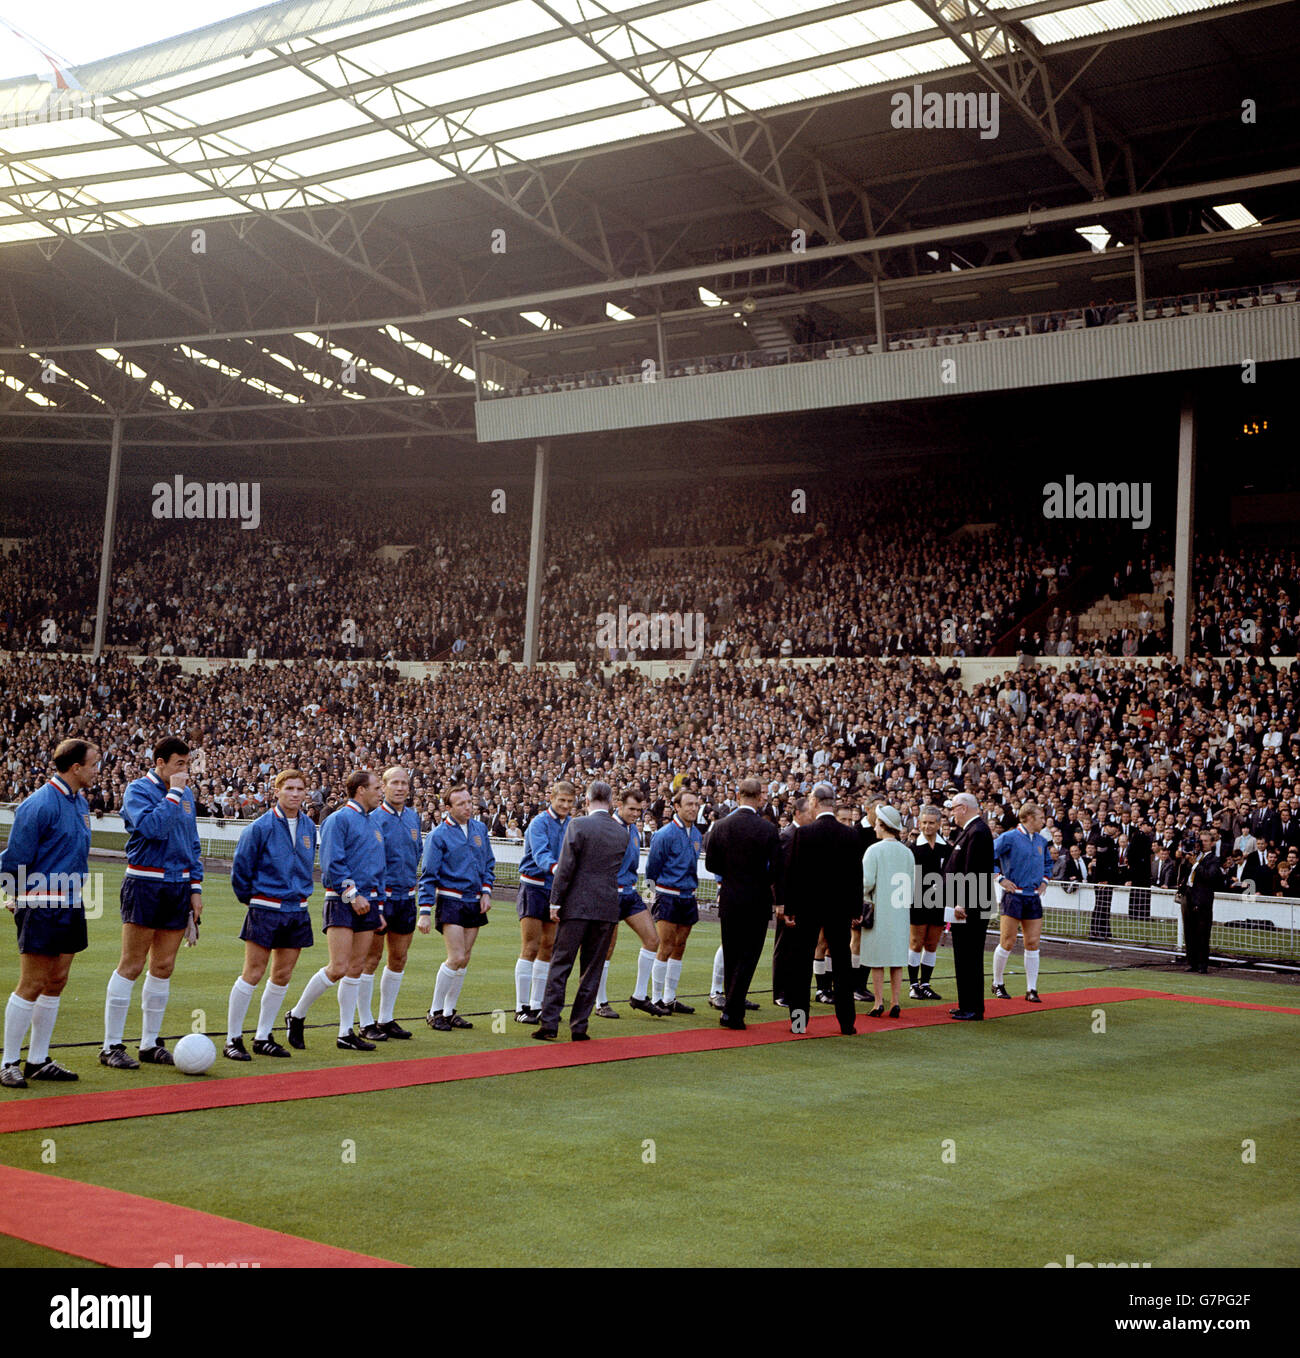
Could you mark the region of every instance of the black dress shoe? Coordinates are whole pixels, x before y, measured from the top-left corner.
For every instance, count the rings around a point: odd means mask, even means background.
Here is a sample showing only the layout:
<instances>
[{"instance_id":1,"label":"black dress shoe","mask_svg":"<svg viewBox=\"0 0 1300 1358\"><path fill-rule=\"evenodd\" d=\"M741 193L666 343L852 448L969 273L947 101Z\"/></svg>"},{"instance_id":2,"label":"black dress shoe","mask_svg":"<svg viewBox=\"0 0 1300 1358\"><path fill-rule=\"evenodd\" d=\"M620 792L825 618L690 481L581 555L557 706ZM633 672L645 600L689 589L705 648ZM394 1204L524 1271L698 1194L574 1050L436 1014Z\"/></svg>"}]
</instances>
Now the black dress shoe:
<instances>
[{"instance_id":1,"label":"black dress shoe","mask_svg":"<svg viewBox=\"0 0 1300 1358\"><path fill-rule=\"evenodd\" d=\"M575 1031L571 1033L571 1041L576 1042L585 1042L591 1040L589 1032L583 1031L579 1032Z\"/></svg>"},{"instance_id":2,"label":"black dress shoe","mask_svg":"<svg viewBox=\"0 0 1300 1358\"><path fill-rule=\"evenodd\" d=\"M399 1025L395 1020L378 1025L386 1034L389 1038L401 1040L409 1039L412 1037L412 1033Z\"/></svg>"},{"instance_id":3,"label":"black dress shoe","mask_svg":"<svg viewBox=\"0 0 1300 1358\"><path fill-rule=\"evenodd\" d=\"M336 1045L339 1050L364 1051L376 1051L376 1045L360 1036L354 1031L349 1031L348 1035L336 1037Z\"/></svg>"},{"instance_id":4,"label":"black dress shoe","mask_svg":"<svg viewBox=\"0 0 1300 1358\"><path fill-rule=\"evenodd\" d=\"M840 1029L840 1035L850 1036L858 1034L856 1028Z\"/></svg>"},{"instance_id":5,"label":"black dress shoe","mask_svg":"<svg viewBox=\"0 0 1300 1358\"><path fill-rule=\"evenodd\" d=\"M67 1069L52 1059L48 1059L42 1062L26 1062L23 1072L24 1076L27 1080L42 1080L62 1082L75 1081L80 1078L77 1074Z\"/></svg>"},{"instance_id":6,"label":"black dress shoe","mask_svg":"<svg viewBox=\"0 0 1300 1358\"><path fill-rule=\"evenodd\" d=\"M984 1016L973 1011L963 1010L950 1011L950 1015L954 1020L963 1021L983 1021Z\"/></svg>"},{"instance_id":7,"label":"black dress shoe","mask_svg":"<svg viewBox=\"0 0 1300 1358\"><path fill-rule=\"evenodd\" d=\"M253 1045L253 1054L281 1058L290 1058L291 1052L272 1038L267 1039L255 1039Z\"/></svg>"},{"instance_id":8,"label":"black dress shoe","mask_svg":"<svg viewBox=\"0 0 1300 1358\"><path fill-rule=\"evenodd\" d=\"M375 1043L386 1041L388 1040L388 1034L384 1028L378 1023L366 1025L361 1031L361 1036L366 1040Z\"/></svg>"},{"instance_id":9,"label":"black dress shoe","mask_svg":"<svg viewBox=\"0 0 1300 1358\"><path fill-rule=\"evenodd\" d=\"M559 1033L555 1030L539 1027L530 1035L534 1040L551 1041L556 1041Z\"/></svg>"},{"instance_id":10,"label":"black dress shoe","mask_svg":"<svg viewBox=\"0 0 1300 1358\"><path fill-rule=\"evenodd\" d=\"M305 1050L305 1019L298 1018L291 1013L287 1015L287 1037L288 1045L297 1050Z\"/></svg>"},{"instance_id":11,"label":"black dress shoe","mask_svg":"<svg viewBox=\"0 0 1300 1358\"><path fill-rule=\"evenodd\" d=\"M747 1025L742 1021L730 1021L723 1016L719 1021L719 1026L725 1029L736 1031L747 1031Z\"/></svg>"},{"instance_id":12,"label":"black dress shoe","mask_svg":"<svg viewBox=\"0 0 1300 1358\"><path fill-rule=\"evenodd\" d=\"M757 1002L747 999L746 999L744 1008L748 1011L755 1011L761 1007Z\"/></svg>"},{"instance_id":13,"label":"black dress shoe","mask_svg":"<svg viewBox=\"0 0 1300 1358\"><path fill-rule=\"evenodd\" d=\"M226 1058L238 1061L251 1061L252 1057L245 1047L241 1037L227 1042L223 1049L223 1054Z\"/></svg>"}]
</instances>

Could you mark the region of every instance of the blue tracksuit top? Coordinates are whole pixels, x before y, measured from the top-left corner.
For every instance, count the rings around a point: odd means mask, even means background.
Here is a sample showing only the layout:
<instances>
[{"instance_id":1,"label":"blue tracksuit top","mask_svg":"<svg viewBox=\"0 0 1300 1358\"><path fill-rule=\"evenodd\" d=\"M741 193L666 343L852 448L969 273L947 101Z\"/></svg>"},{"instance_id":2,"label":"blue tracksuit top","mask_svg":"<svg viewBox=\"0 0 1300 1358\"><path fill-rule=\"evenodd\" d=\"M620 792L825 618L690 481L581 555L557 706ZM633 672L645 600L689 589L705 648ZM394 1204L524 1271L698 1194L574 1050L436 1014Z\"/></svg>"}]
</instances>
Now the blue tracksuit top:
<instances>
[{"instance_id":1,"label":"blue tracksuit top","mask_svg":"<svg viewBox=\"0 0 1300 1358\"><path fill-rule=\"evenodd\" d=\"M130 783L124 796L122 816L128 830L125 876L158 882L175 883L188 882L192 892L202 891L203 870L193 794L190 788L170 790L152 769L145 776Z\"/></svg>"},{"instance_id":2,"label":"blue tracksuit top","mask_svg":"<svg viewBox=\"0 0 1300 1358\"><path fill-rule=\"evenodd\" d=\"M383 835L374 816L364 810L355 800L350 799L324 821L320 834L320 857L323 882L327 895L341 895L349 885L355 885L359 893L372 900L384 900L386 861Z\"/></svg>"},{"instance_id":3,"label":"blue tracksuit top","mask_svg":"<svg viewBox=\"0 0 1300 1358\"><path fill-rule=\"evenodd\" d=\"M548 807L530 821L525 834L525 847L519 870L520 880L531 885L544 887L549 891L566 829L571 817L560 818Z\"/></svg>"},{"instance_id":4,"label":"blue tracksuit top","mask_svg":"<svg viewBox=\"0 0 1300 1358\"><path fill-rule=\"evenodd\" d=\"M688 828L675 814L669 823L656 832L652 838L646 865L646 878L655 884L656 890L671 895L694 897L698 887L698 860L702 843L702 835L694 823Z\"/></svg>"},{"instance_id":5,"label":"blue tracksuit top","mask_svg":"<svg viewBox=\"0 0 1300 1358\"><path fill-rule=\"evenodd\" d=\"M313 873L318 837L316 825L300 810L297 818L296 837L291 841L288 819L277 804L253 822L242 834L236 846L231 873L231 885L236 899L247 906L285 910L305 909L315 886Z\"/></svg>"},{"instance_id":6,"label":"blue tracksuit top","mask_svg":"<svg viewBox=\"0 0 1300 1358\"><path fill-rule=\"evenodd\" d=\"M438 896L453 899L463 904L477 906L484 890L491 887L495 879L495 858L490 845L487 827L478 819L471 819L464 830L451 816L447 816L427 837L424 846L418 885L418 902L421 910L427 912L432 909Z\"/></svg>"},{"instance_id":7,"label":"blue tracksuit top","mask_svg":"<svg viewBox=\"0 0 1300 1358\"><path fill-rule=\"evenodd\" d=\"M75 793L57 773L17 807L6 847L0 854L0 871L19 908L60 904L80 906L87 876L91 834L88 804L80 792Z\"/></svg>"}]
</instances>

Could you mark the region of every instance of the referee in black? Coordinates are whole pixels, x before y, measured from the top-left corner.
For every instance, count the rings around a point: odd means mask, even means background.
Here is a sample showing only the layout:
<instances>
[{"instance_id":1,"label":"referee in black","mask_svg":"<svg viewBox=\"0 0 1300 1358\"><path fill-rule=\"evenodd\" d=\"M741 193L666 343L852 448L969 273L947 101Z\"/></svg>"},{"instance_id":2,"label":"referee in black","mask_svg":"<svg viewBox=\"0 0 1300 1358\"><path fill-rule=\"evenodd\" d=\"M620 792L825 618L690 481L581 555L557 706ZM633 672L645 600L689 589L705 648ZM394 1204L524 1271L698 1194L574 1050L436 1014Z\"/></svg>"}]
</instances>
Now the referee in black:
<instances>
[{"instance_id":1,"label":"referee in black","mask_svg":"<svg viewBox=\"0 0 1300 1358\"><path fill-rule=\"evenodd\" d=\"M777 826L760 814L765 798L760 780L750 777L739 783L737 809L711 826L704 844L706 869L720 879L718 900L724 971L724 1001L719 1025L732 1030L744 1030L747 993L764 946L773 903L773 891L782 847Z\"/></svg>"}]
</instances>

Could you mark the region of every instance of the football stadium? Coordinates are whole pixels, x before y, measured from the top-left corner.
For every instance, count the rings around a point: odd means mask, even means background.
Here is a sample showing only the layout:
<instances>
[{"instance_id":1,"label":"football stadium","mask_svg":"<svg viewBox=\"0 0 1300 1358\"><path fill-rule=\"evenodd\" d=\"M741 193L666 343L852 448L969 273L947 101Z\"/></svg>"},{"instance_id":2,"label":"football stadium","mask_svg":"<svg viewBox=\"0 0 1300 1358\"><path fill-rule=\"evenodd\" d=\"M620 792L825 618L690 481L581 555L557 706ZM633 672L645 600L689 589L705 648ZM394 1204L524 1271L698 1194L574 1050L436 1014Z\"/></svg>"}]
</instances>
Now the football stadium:
<instances>
[{"instance_id":1,"label":"football stadium","mask_svg":"<svg viewBox=\"0 0 1300 1358\"><path fill-rule=\"evenodd\" d=\"M1280 0L332 0L103 7L67 0L0 17L0 858L5 1055L0 1066L0 1265L42 1272L34 1327L180 1334L179 1302L220 1296L206 1269L240 1269L240 1296L279 1305L272 1269L299 1268L317 1311L336 1305L328 1268L918 1268L886 1332L921 1341L959 1323L932 1302L954 1279L993 1306L991 1269L1053 1269L990 1335L1067 1317L1081 1333L1262 1328L1277 1270L1300 1263L1300 619L1300 86L1300 23ZM195 1269L108 1283L63 1269Z\"/></svg>"}]
</instances>

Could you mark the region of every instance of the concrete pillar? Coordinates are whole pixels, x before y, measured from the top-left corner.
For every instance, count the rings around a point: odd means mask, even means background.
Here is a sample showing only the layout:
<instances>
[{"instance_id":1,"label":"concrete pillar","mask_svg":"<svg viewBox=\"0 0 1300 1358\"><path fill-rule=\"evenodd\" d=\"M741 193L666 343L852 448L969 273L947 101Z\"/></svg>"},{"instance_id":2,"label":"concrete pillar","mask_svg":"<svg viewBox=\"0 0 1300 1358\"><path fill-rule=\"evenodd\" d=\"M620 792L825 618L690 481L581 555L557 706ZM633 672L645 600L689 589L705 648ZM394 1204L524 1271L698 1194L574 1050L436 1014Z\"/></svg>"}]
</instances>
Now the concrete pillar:
<instances>
[{"instance_id":1,"label":"concrete pillar","mask_svg":"<svg viewBox=\"0 0 1300 1358\"><path fill-rule=\"evenodd\" d=\"M122 420L115 416L112 426L109 473L98 587L98 598L93 647L93 659L99 659L105 642L107 617L111 590L111 575L117 504L119 495L121 460Z\"/></svg>"},{"instance_id":2,"label":"concrete pillar","mask_svg":"<svg viewBox=\"0 0 1300 1358\"><path fill-rule=\"evenodd\" d=\"M546 520L550 445L548 439L536 443L536 452L529 562L523 663L530 668L535 667L538 659L542 576L545 566Z\"/></svg>"},{"instance_id":3,"label":"concrete pillar","mask_svg":"<svg viewBox=\"0 0 1300 1358\"><path fill-rule=\"evenodd\" d=\"M1171 639L1173 655L1181 662L1186 660L1189 648L1192 600L1192 556L1194 544L1195 464L1196 427L1193 401L1189 392L1182 397L1179 426L1175 535L1174 601L1173 635Z\"/></svg>"}]
</instances>

